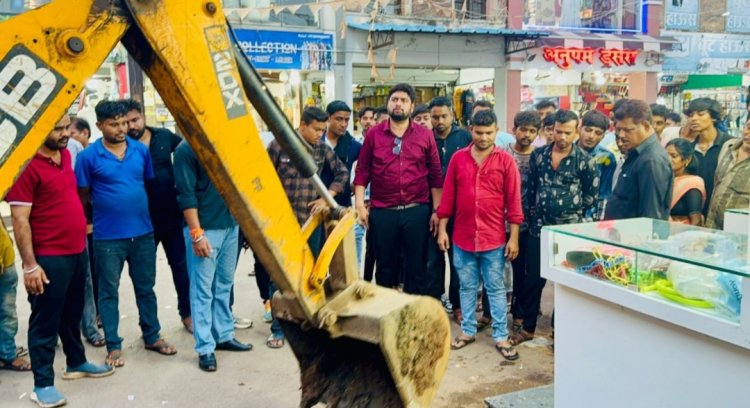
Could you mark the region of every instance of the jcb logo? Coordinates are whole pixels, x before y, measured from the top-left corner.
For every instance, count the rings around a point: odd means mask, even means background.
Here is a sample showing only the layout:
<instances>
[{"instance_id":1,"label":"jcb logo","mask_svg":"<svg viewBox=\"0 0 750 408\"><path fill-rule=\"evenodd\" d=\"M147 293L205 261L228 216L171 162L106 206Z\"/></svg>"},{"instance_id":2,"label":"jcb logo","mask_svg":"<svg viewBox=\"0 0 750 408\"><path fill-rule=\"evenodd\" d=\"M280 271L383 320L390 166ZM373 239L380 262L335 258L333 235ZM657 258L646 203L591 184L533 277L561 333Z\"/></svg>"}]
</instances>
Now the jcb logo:
<instances>
[{"instance_id":1,"label":"jcb logo","mask_svg":"<svg viewBox=\"0 0 750 408\"><path fill-rule=\"evenodd\" d=\"M217 79L224 103L225 109L230 120L247 114L245 99L242 95L242 89L238 80L238 76L228 38L227 34L223 26L207 27L205 33Z\"/></svg>"},{"instance_id":2,"label":"jcb logo","mask_svg":"<svg viewBox=\"0 0 750 408\"><path fill-rule=\"evenodd\" d=\"M48 104L58 93L67 80L46 65L22 45L16 45L0 62L0 158L0 163L4 162L7 156L29 131L38 117L45 109Z\"/></svg>"}]
</instances>

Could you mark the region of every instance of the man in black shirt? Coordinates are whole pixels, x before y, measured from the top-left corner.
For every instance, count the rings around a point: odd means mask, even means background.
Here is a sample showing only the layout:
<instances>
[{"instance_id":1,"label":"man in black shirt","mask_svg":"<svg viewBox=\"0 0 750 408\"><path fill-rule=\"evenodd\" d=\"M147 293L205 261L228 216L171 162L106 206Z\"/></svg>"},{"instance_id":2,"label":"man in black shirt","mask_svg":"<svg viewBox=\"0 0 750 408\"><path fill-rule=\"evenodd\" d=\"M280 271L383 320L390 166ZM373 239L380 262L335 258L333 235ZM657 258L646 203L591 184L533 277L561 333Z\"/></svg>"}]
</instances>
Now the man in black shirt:
<instances>
[{"instance_id":1,"label":"man in black shirt","mask_svg":"<svg viewBox=\"0 0 750 408\"><path fill-rule=\"evenodd\" d=\"M716 101L709 98L699 98L691 101L684 113L688 118L688 125L690 130L698 134L693 144L695 150L694 155L697 159L698 166L697 175L704 180L706 191L706 198L702 215L707 216L714 188L714 178L718 163L718 158L722 147L731 137L725 132L717 128L717 124L721 119L721 105Z\"/></svg>"},{"instance_id":2,"label":"man in black shirt","mask_svg":"<svg viewBox=\"0 0 750 408\"><path fill-rule=\"evenodd\" d=\"M430 111L432 126L440 160L443 178L446 175L448 165L454 153L467 146L471 143L471 136L466 130L456 126L451 99L441 96L433 99L428 106ZM450 276L449 295L450 309L445 301L446 310L452 311L458 323L462 320L459 291L460 287L458 277L453 264L453 251L451 246L448 252L450 267ZM433 273L443 277L439 282L444 286L445 256L440 250L435 240L431 238L428 248L427 268ZM452 236L452 222L448 224L448 234ZM487 326L489 322L483 321L479 323L483 328ZM444 289L437 291L443 293ZM486 309L489 314L489 308Z\"/></svg>"},{"instance_id":3,"label":"man in black shirt","mask_svg":"<svg viewBox=\"0 0 750 408\"><path fill-rule=\"evenodd\" d=\"M349 173L351 173L353 163L358 159L362 144L355 140L347 129L351 118L352 110L344 101L336 100L328 104L326 110L329 116L326 131L323 136L323 140L333 149L339 159L346 167ZM350 183L345 184L343 194L338 194L334 197L339 205L347 207L351 206L351 197L352 193ZM321 177L324 183L328 186L334 179L334 175L329 168L324 167Z\"/></svg>"},{"instance_id":4,"label":"man in black shirt","mask_svg":"<svg viewBox=\"0 0 750 408\"><path fill-rule=\"evenodd\" d=\"M667 220L669 216L671 200L673 177L670 160L666 152L661 146L653 128L650 108L645 102L638 100L628 100L620 105L614 114L616 134L628 148L627 157L623 165L615 187L605 209L604 220L644 217Z\"/></svg>"},{"instance_id":5,"label":"man in black shirt","mask_svg":"<svg viewBox=\"0 0 750 408\"><path fill-rule=\"evenodd\" d=\"M189 296L189 281L186 260L186 248L182 230L183 222L182 212L179 208L177 203L172 158L173 152L183 139L164 128L154 128L146 126L142 106L139 102L132 99L122 101L127 110L126 119L128 127L128 135L149 147L155 178L146 185L149 202L149 211L154 230L155 245L161 243L171 269L174 284L178 298L178 311L185 329L192 332L192 321Z\"/></svg>"}]
</instances>

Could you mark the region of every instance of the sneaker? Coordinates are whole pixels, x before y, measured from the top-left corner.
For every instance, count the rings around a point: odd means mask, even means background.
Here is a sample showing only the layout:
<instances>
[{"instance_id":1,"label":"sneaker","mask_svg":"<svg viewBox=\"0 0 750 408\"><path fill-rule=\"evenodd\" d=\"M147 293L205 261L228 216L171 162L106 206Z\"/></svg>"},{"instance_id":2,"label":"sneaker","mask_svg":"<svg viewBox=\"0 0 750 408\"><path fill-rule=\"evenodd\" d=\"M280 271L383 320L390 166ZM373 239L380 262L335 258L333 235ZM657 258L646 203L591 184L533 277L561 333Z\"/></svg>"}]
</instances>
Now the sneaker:
<instances>
[{"instance_id":1,"label":"sneaker","mask_svg":"<svg viewBox=\"0 0 750 408\"><path fill-rule=\"evenodd\" d=\"M440 299L443 307L448 314L449 312L449 314L453 312L453 306L450 301L447 295L443 294Z\"/></svg>"},{"instance_id":2,"label":"sneaker","mask_svg":"<svg viewBox=\"0 0 750 408\"><path fill-rule=\"evenodd\" d=\"M237 329L247 329L252 327L253 326L253 322L252 320L233 315L233 320L234 328Z\"/></svg>"},{"instance_id":3,"label":"sneaker","mask_svg":"<svg viewBox=\"0 0 750 408\"><path fill-rule=\"evenodd\" d=\"M64 405L68 402L63 395L53 386L49 386L47 387L34 387L33 391L30 396L30 399L38 404L41 408L48 408L59 407Z\"/></svg>"},{"instance_id":4,"label":"sneaker","mask_svg":"<svg viewBox=\"0 0 750 408\"><path fill-rule=\"evenodd\" d=\"M271 323L273 319L272 313L271 310L271 304L269 300L268 300L264 302L264 306L265 310L264 312L263 319L265 323Z\"/></svg>"},{"instance_id":5,"label":"sneaker","mask_svg":"<svg viewBox=\"0 0 750 408\"><path fill-rule=\"evenodd\" d=\"M88 362L86 362L76 367L68 367L63 374L63 379L70 380L78 379L87 377L94 378L99 378L111 375L115 372L115 368L112 366L101 364L95 364Z\"/></svg>"}]
</instances>

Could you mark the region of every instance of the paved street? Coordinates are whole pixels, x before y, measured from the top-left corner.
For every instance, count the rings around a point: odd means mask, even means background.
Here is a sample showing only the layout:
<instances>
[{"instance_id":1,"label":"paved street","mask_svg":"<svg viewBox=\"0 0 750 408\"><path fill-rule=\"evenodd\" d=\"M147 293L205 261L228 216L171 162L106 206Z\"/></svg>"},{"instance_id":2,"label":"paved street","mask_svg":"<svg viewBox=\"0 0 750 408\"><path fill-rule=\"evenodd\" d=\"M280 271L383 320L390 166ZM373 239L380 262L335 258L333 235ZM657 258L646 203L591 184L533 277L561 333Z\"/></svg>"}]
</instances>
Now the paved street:
<instances>
[{"instance_id":1,"label":"paved street","mask_svg":"<svg viewBox=\"0 0 750 408\"><path fill-rule=\"evenodd\" d=\"M124 357L126 365L109 378L66 381L61 378L64 362L62 350L58 346L55 366L56 384L69 400L68 407L193 407L210 406L233 407L295 407L299 402L299 370L289 346L277 350L268 349L263 343L269 332L269 325L262 322L262 308L254 278L247 276L252 268L252 258L249 253L243 253L236 277L236 312L255 321L254 328L237 331L237 337L254 345L254 350L248 353L217 352L218 372L206 374L197 368L197 357L192 348L194 339L182 327L176 309L176 297L166 260L160 249L158 256L157 292L162 335L178 347L178 354L170 358L143 349L137 322L137 312L129 277L124 272L120 292L121 334L124 338ZM544 339L518 348L521 358L514 363L506 363L493 348L489 330L480 334L476 343L460 351L452 352L449 367L434 405L438 407L483 407L485 397L553 382L552 354ZM6 408L37 406L28 399L33 383L32 374L0 371L0 405ZM19 281L18 301L19 327L17 343L25 345L30 311L23 286ZM540 333L548 333L548 314L551 309L549 289L543 303L545 317L541 322ZM92 361L103 362L105 349L97 349L87 345L87 355ZM458 327L453 323L454 334Z\"/></svg>"}]
</instances>

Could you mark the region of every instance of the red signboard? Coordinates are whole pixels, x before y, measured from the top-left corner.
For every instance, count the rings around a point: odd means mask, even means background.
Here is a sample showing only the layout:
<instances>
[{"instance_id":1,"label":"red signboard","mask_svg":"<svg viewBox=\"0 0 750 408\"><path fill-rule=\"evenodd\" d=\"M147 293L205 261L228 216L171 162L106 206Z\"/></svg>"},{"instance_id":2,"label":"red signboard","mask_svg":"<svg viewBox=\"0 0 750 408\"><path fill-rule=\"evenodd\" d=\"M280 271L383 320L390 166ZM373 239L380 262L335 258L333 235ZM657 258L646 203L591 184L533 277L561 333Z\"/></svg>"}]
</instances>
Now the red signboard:
<instances>
[{"instance_id":1,"label":"red signboard","mask_svg":"<svg viewBox=\"0 0 750 408\"><path fill-rule=\"evenodd\" d=\"M561 69L566 70L570 69L574 63L579 64L585 63L593 65L595 54L605 67L620 66L626 65L631 66L635 65L639 50L608 49L602 48L597 49L586 47L587 48L567 47L543 47L543 57L546 61L554 63Z\"/></svg>"}]
</instances>

